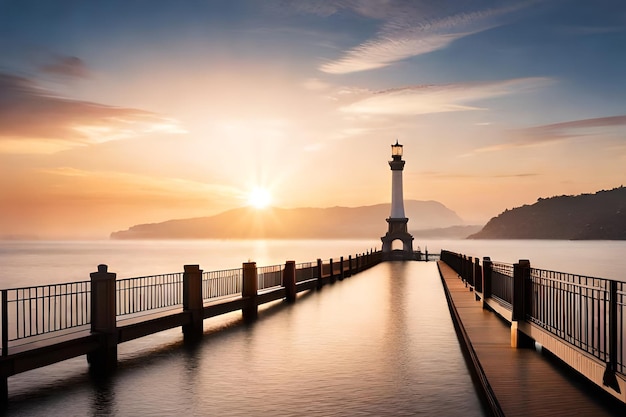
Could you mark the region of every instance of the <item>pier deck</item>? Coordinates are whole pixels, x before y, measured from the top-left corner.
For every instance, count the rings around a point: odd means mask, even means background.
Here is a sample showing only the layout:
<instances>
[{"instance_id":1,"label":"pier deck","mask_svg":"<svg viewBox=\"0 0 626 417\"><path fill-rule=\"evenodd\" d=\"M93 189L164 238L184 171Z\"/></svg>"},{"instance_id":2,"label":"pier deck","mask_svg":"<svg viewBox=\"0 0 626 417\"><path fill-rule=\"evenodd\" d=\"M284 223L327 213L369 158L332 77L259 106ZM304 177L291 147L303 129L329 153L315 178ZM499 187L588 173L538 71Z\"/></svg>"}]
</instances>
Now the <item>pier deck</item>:
<instances>
[{"instance_id":1,"label":"pier deck","mask_svg":"<svg viewBox=\"0 0 626 417\"><path fill-rule=\"evenodd\" d=\"M444 262L438 261L444 283L482 369L502 411L505 416L625 416L625 408L615 400L595 386L534 349L523 348L519 349L511 347L511 327L491 311L482 309L481 304L454 271Z\"/></svg>"}]
</instances>

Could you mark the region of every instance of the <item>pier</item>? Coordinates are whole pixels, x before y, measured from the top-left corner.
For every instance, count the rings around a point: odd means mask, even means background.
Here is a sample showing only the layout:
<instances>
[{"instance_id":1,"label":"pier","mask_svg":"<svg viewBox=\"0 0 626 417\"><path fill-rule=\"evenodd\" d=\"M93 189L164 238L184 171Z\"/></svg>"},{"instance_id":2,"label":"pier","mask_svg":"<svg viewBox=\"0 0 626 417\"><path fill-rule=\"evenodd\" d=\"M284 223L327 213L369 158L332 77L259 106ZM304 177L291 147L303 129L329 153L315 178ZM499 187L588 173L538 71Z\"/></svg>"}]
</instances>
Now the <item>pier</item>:
<instances>
[{"instance_id":1,"label":"pier","mask_svg":"<svg viewBox=\"0 0 626 417\"><path fill-rule=\"evenodd\" d=\"M319 288L370 268L381 262L382 252L371 250L364 253L331 259L297 264L289 260L283 265L257 267L255 262L248 262L235 269L205 272L197 265L185 265L184 272L132 278L117 279L116 274L109 271L107 265L99 265L88 281L46 285L1 290L2 348L0 358L1 395L4 404L8 399L8 382L10 376L80 356L85 355L91 371L98 376L113 372L117 364L117 345L145 336L180 326L186 343L194 343L203 336L203 320L219 315L240 310L245 321L252 321L256 318L259 306L278 300L295 301L298 293Z\"/></svg>"},{"instance_id":2,"label":"pier","mask_svg":"<svg viewBox=\"0 0 626 417\"><path fill-rule=\"evenodd\" d=\"M532 269L528 260L511 265L473 258L443 250L439 261L426 263L413 275L401 279L426 280L431 272L440 276L450 313L475 386L488 415L528 416L569 415L623 416L624 407L623 284L600 279ZM78 356L86 356L92 374L103 375L113 372L117 364L117 345L168 329L181 328L185 344L193 345L203 338L203 320L239 310L245 322L256 321L260 305L281 300L297 309L299 293L316 290L383 263L383 252L373 250L357 255L297 264L293 260L281 265L258 267L252 261L235 269L205 272L197 265L186 265L182 273L119 279L102 264L88 281L46 286L2 290L2 354L0 361L4 385L4 404L9 400L10 376ZM439 255L415 254L414 259L437 261ZM436 378L454 378L455 369L451 369ZM400 296L406 283L392 292ZM421 348L408 346L418 356ZM390 261L398 266L408 261ZM422 297L440 296L428 293Z\"/></svg>"},{"instance_id":3,"label":"pier","mask_svg":"<svg viewBox=\"0 0 626 417\"><path fill-rule=\"evenodd\" d=\"M531 268L529 260L521 260L515 264L496 263L486 256L481 266L479 259L443 250L438 264L460 341L465 347L468 362L475 372L475 380L492 415L540 416L551 415L617 416L625 414L625 368L626 350L623 344L625 311L624 306L624 283L603 279Z\"/></svg>"}]
</instances>

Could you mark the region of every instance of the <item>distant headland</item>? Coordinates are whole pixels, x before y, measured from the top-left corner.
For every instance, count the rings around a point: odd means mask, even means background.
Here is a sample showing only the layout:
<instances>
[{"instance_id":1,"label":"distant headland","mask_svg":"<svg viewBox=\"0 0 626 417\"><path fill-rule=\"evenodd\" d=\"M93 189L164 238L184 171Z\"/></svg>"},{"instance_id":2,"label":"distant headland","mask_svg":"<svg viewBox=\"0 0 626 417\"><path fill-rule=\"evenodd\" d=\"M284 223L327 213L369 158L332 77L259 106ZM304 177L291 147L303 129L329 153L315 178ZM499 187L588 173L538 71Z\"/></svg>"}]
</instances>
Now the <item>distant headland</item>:
<instances>
[{"instance_id":1,"label":"distant headland","mask_svg":"<svg viewBox=\"0 0 626 417\"><path fill-rule=\"evenodd\" d=\"M487 223L481 231L470 236L469 239L545 239L568 240L626 240L626 187L622 186L611 190L604 190L591 194L585 194L574 196L557 196L549 198L540 198L536 203L508 210L493 218Z\"/></svg>"},{"instance_id":2,"label":"distant headland","mask_svg":"<svg viewBox=\"0 0 626 417\"><path fill-rule=\"evenodd\" d=\"M126 230L112 233L111 239L253 239L258 238L313 239L374 238L384 234L386 228L385 219L389 216L390 204L379 204L368 206L355 207L301 208L288 209L276 208L257 209L250 207L244 207L230 210L214 216L187 219L171 220L159 223L135 225ZM405 208L411 230L429 229L430 233L435 229L444 229L465 224L463 220L453 211L436 201L405 200ZM453 232L458 229L452 228L447 233ZM465 233L461 238L465 237L470 233ZM466 229L460 229L461 234Z\"/></svg>"}]
</instances>

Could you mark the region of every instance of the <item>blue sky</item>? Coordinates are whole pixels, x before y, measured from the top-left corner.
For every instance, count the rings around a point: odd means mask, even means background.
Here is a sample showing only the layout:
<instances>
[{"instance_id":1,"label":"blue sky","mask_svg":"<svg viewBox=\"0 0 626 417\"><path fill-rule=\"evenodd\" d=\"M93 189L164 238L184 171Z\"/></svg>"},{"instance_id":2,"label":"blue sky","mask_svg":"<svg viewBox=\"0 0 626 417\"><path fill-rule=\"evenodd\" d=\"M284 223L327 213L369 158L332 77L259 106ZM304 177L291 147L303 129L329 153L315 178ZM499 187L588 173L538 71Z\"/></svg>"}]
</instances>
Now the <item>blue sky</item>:
<instances>
[{"instance_id":1,"label":"blue sky","mask_svg":"<svg viewBox=\"0 0 626 417\"><path fill-rule=\"evenodd\" d=\"M533 203L537 198L609 189L625 183L626 139L626 4L619 0L449 1L104 1L0 1L0 180L2 228L10 234L37 233L52 237L96 237L138 223L212 214L245 204L247 195L256 188L268 189L276 206L357 206L390 200L389 146L397 138L405 147L405 198L441 201L469 223L482 223L507 208Z\"/></svg>"}]
</instances>

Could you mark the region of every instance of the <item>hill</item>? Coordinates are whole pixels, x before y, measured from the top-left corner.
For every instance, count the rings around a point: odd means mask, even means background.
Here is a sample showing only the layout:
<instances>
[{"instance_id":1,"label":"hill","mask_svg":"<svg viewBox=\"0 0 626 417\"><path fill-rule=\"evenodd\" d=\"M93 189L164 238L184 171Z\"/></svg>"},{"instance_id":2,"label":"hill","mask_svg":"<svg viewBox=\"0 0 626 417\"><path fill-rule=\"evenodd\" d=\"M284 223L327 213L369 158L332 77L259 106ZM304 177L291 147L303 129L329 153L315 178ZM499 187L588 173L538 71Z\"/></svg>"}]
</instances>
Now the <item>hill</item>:
<instances>
[{"instance_id":1,"label":"hill","mask_svg":"<svg viewBox=\"0 0 626 417\"><path fill-rule=\"evenodd\" d=\"M370 206L354 207L310 208L298 208L292 209L270 208L262 210L247 207L230 210L214 216L166 221L161 223L134 225L127 230L111 233L111 239L177 239L200 238L227 238L238 239L271 238L371 238L384 235L388 229L385 220L389 215L390 204L379 204ZM409 219L409 228L414 229L427 229L447 227L464 223L456 213L436 201L426 201L406 200L405 205L405 212Z\"/></svg>"},{"instance_id":2,"label":"hill","mask_svg":"<svg viewBox=\"0 0 626 417\"><path fill-rule=\"evenodd\" d=\"M608 191L600 191L594 194L584 194L576 196L562 196L540 199L534 204L507 210L489 221L480 232L471 235L468 239L555 239L578 240L626 240L626 188L622 186Z\"/></svg>"}]
</instances>

